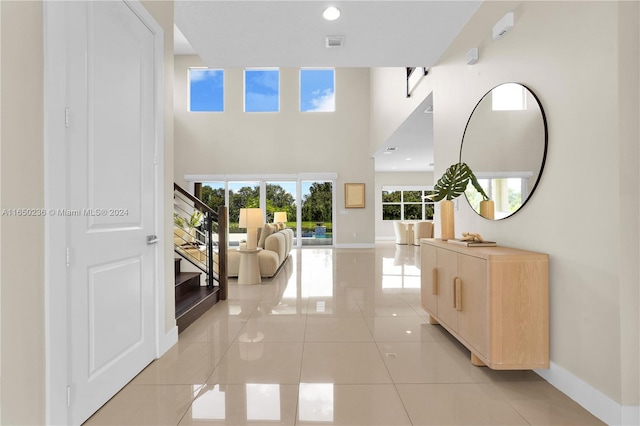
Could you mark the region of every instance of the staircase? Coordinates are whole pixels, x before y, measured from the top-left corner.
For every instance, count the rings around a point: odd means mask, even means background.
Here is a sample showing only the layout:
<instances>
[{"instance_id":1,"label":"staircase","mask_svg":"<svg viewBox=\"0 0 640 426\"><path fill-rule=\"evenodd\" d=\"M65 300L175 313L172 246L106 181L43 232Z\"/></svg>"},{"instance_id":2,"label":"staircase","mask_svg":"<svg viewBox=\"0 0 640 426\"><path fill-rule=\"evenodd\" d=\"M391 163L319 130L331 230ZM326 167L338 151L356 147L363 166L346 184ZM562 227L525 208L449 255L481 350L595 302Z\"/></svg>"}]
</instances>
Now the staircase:
<instances>
[{"instance_id":1,"label":"staircase","mask_svg":"<svg viewBox=\"0 0 640 426\"><path fill-rule=\"evenodd\" d=\"M175 275L175 315L179 333L185 329L209 309L219 301L219 292L215 287L201 286L201 278L202 272L181 272L181 266L182 258L176 257L174 261Z\"/></svg>"},{"instance_id":2,"label":"staircase","mask_svg":"<svg viewBox=\"0 0 640 426\"><path fill-rule=\"evenodd\" d=\"M227 208L221 205L217 213L197 198L178 186L174 183L174 249L176 256L174 260L175 280L175 314L179 334L216 303L227 298Z\"/></svg>"}]
</instances>

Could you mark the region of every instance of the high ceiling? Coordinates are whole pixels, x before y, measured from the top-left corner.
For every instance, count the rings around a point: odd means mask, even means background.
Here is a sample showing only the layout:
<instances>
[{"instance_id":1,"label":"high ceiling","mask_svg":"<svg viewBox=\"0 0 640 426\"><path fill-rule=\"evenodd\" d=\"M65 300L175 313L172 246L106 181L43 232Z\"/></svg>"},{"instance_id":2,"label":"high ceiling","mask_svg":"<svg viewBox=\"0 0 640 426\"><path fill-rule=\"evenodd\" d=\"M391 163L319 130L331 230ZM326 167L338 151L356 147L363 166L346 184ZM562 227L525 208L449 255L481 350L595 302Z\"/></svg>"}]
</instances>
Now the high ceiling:
<instances>
[{"instance_id":1,"label":"high ceiling","mask_svg":"<svg viewBox=\"0 0 640 426\"><path fill-rule=\"evenodd\" d=\"M178 0L175 4L175 22L177 27L175 49L176 54L197 53L209 67L223 68L240 67L297 67L312 66L335 67L380 67L433 66L480 5L481 1L397 1L316 1L308 0L286 1L260 1ZM433 161L431 141L409 137L409 129L417 126L406 123L408 127L403 137L400 128L393 143L399 148L432 156L430 160L420 160L421 167L411 166L412 170L430 170L428 163ZM376 155L376 171L404 170L410 162L403 158L402 164L392 166L389 162L400 157L392 155ZM322 19L322 12L329 5L337 6L341 11L341 17L333 22ZM327 36L343 36L345 41L342 47L326 48ZM426 114L412 114L420 121Z\"/></svg>"}]
</instances>

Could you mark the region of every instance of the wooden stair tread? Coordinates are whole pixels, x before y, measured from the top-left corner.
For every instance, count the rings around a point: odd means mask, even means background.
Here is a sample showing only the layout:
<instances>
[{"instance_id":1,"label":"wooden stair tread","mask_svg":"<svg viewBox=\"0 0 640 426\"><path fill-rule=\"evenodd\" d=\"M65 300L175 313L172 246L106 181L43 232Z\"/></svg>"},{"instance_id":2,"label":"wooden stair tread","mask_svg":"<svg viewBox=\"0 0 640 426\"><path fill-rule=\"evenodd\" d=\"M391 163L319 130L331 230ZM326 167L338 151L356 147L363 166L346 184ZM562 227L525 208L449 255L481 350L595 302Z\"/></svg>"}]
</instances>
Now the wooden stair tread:
<instances>
[{"instance_id":1,"label":"wooden stair tread","mask_svg":"<svg viewBox=\"0 0 640 426\"><path fill-rule=\"evenodd\" d=\"M176 287L183 284L187 282L195 277L198 277L202 274L199 272L180 272L175 278L175 285Z\"/></svg>"},{"instance_id":2,"label":"wooden stair tread","mask_svg":"<svg viewBox=\"0 0 640 426\"><path fill-rule=\"evenodd\" d=\"M192 291L186 295L180 300L176 302L176 321L179 333L181 332L201 316L201 315L218 302L219 298L219 287L207 288L209 287L200 287L196 290Z\"/></svg>"}]
</instances>

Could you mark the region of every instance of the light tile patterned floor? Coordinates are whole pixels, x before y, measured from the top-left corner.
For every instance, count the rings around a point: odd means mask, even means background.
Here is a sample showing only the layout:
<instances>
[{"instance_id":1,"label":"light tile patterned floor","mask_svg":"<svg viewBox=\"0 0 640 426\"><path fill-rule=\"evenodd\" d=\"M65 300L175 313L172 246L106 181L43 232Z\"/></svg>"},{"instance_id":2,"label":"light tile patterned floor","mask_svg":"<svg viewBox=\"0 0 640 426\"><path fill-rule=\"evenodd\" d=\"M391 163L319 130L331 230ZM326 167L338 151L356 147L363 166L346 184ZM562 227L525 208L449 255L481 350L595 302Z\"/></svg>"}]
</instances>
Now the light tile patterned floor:
<instances>
[{"instance_id":1,"label":"light tile patterned floor","mask_svg":"<svg viewBox=\"0 0 640 426\"><path fill-rule=\"evenodd\" d=\"M88 421L86 425L351 425L589 425L603 423L531 371L500 371L470 365L468 351L439 326L428 325L427 314L419 307L419 284L418 247L379 243L375 249L304 248L295 250L276 278L264 281L261 285L239 286L232 279L228 300L219 303L180 335L178 344L160 359L151 364Z\"/></svg>"}]
</instances>

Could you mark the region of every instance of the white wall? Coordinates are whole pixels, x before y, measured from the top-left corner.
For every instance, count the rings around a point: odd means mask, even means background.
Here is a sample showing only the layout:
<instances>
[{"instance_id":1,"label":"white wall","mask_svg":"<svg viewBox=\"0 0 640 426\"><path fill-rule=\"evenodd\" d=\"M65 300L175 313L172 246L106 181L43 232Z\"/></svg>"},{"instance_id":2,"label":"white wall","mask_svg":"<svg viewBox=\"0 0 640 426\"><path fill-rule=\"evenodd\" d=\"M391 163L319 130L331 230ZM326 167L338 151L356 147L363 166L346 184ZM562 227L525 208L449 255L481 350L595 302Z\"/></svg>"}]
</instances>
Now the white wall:
<instances>
[{"instance_id":1,"label":"white wall","mask_svg":"<svg viewBox=\"0 0 640 426\"><path fill-rule=\"evenodd\" d=\"M622 391L622 405L640 405L640 266L638 262L640 249L640 170L640 123L638 119L640 108L640 4L636 2L620 3L619 14L619 99L620 149L618 175L622 205L620 209L621 239L620 279L621 283L619 296L620 304L621 351ZM640 425L640 406L634 414L629 413L629 419L635 414L635 421Z\"/></svg>"},{"instance_id":2,"label":"white wall","mask_svg":"<svg viewBox=\"0 0 640 426\"><path fill-rule=\"evenodd\" d=\"M0 358L2 362L1 400L2 412L1 424L45 424L45 350L44 327L44 218L4 216L0 217L2 269L0 273L0 288L2 351ZM40 208L44 206L43 89L43 10L41 2L25 2L1 1L1 56L1 110L0 156L1 208Z\"/></svg>"},{"instance_id":3,"label":"white wall","mask_svg":"<svg viewBox=\"0 0 640 426\"><path fill-rule=\"evenodd\" d=\"M332 113L299 113L299 69L283 67L280 71L280 89L281 97L279 113L243 113L243 69L225 69L225 113L187 113L187 67L204 65L197 56L175 56L175 180L183 187L187 187L184 176L191 174L292 174L308 172L326 173L335 171L338 175L336 189L337 201L335 223L334 245L372 245L374 241L374 181L373 160L369 152L369 68L336 68L336 111ZM366 208L344 210L344 183L363 181L366 185Z\"/></svg>"},{"instance_id":4,"label":"white wall","mask_svg":"<svg viewBox=\"0 0 640 426\"><path fill-rule=\"evenodd\" d=\"M475 231L504 245L550 253L551 353L552 369L541 374L608 423L620 423L640 402L638 391L639 370L638 245L638 94L638 4L634 2L485 2L431 71L434 100L435 176L440 176L447 166L458 159L460 141L470 112L485 92L499 83L512 81L524 83L539 96L549 122L549 147L546 166L537 190L523 210L507 220L493 222L480 218L462 201L456 215L457 235L464 230ZM515 13L515 27L499 41L491 40L491 28L508 10ZM480 59L476 65L466 66L465 55L471 47L479 47ZM375 103L371 117L384 116L384 111L396 109L394 103ZM375 70L371 77L386 72Z\"/></svg>"},{"instance_id":5,"label":"white wall","mask_svg":"<svg viewBox=\"0 0 640 426\"><path fill-rule=\"evenodd\" d=\"M406 97L406 68L371 68L371 75L371 129L370 152L375 153L416 109L433 90L433 78L429 74L420 80L409 98Z\"/></svg>"}]
</instances>

